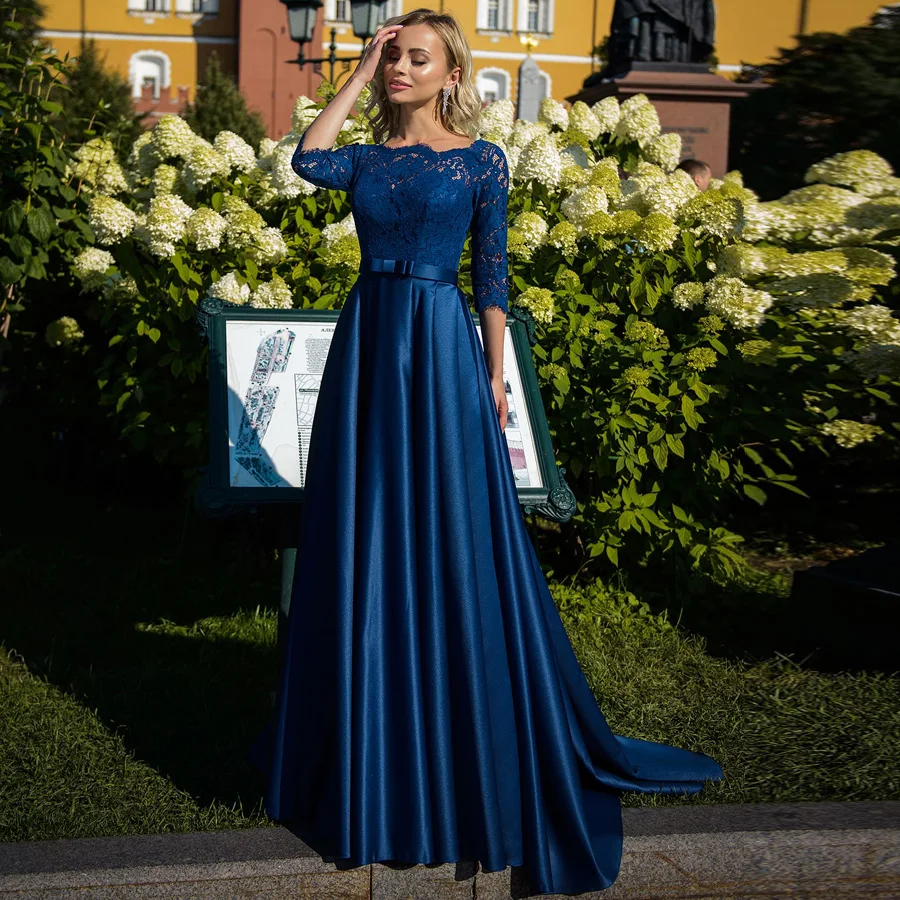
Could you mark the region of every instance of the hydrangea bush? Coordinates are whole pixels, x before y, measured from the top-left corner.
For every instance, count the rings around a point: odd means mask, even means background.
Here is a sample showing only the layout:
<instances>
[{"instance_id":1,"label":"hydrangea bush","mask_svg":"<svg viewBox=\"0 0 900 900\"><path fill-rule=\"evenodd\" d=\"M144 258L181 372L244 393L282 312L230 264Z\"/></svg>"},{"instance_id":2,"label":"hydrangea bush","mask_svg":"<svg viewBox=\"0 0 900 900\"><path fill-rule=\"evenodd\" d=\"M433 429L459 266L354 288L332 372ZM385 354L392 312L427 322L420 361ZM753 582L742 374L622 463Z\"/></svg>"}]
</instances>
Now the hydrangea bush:
<instances>
[{"instance_id":1,"label":"hydrangea bush","mask_svg":"<svg viewBox=\"0 0 900 900\"><path fill-rule=\"evenodd\" d=\"M582 554L597 565L638 565L666 552L693 565L727 569L740 563L739 537L723 526L729 503L735 496L762 503L771 488L804 494L794 468L803 451L889 440L897 434L891 414L900 378L900 325L883 299L892 276L900 213L900 183L883 159L861 150L840 155L811 168L807 186L764 204L732 172L703 193L676 166L682 152L678 134L661 134L657 110L641 95L567 107L547 98L535 122L515 118L511 101L496 101L483 110L479 135L504 149L512 176L509 213L510 313L527 325L558 456L579 502L572 533ZM325 84L319 99L299 98L290 134L254 149L226 131L210 145L176 116L165 116L137 141L123 169L100 144L76 163L91 194L90 221L97 243L76 259L73 270L97 305L111 340L99 383L103 401L121 418L122 432L163 458L191 447L201 457L205 415L205 350L191 318L203 297L262 308L339 307L356 276L361 254L346 194L320 189L294 174L289 164L299 138L334 90ZM338 144L372 141L371 131L361 115L343 127ZM463 256L461 287L468 289L468 244Z\"/></svg>"}]
</instances>

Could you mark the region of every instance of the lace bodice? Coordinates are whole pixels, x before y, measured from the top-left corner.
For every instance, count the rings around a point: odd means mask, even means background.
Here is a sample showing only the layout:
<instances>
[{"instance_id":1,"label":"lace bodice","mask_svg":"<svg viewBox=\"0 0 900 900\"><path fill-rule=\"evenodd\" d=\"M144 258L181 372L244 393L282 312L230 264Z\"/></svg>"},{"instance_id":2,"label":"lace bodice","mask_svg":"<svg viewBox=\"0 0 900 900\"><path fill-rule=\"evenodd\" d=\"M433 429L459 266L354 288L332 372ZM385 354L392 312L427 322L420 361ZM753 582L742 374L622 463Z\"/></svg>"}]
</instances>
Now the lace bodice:
<instances>
[{"instance_id":1,"label":"lace bodice","mask_svg":"<svg viewBox=\"0 0 900 900\"><path fill-rule=\"evenodd\" d=\"M472 283L476 311L494 307L508 310L507 212L509 173L505 154L496 144L479 138L469 147L439 151L424 143L393 148L382 144L350 144L332 150L304 149L302 137L291 162L295 173L317 186L348 192L363 258L410 259L458 270L465 239L471 227L472 241Z\"/></svg>"}]
</instances>

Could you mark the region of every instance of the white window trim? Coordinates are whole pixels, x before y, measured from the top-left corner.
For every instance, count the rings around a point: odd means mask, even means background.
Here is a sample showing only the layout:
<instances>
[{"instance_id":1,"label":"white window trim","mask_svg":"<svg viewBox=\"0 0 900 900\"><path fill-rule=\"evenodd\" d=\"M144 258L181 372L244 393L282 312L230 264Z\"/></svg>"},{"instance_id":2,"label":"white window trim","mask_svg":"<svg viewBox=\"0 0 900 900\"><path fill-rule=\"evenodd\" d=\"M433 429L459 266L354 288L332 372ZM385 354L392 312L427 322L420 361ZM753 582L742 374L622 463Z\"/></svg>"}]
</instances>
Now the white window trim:
<instances>
[{"instance_id":1,"label":"white window trim","mask_svg":"<svg viewBox=\"0 0 900 900\"><path fill-rule=\"evenodd\" d=\"M500 29L493 29L488 27L488 0L478 0L476 12L476 32L490 35L511 35L513 30L513 0L500 0Z\"/></svg>"},{"instance_id":2,"label":"white window trim","mask_svg":"<svg viewBox=\"0 0 900 900\"><path fill-rule=\"evenodd\" d=\"M500 76L504 83L504 95L501 99L512 99L511 94L511 78L510 74L507 70L502 68L489 66L479 69L475 74L476 90L479 86L482 75Z\"/></svg>"},{"instance_id":3,"label":"white window trim","mask_svg":"<svg viewBox=\"0 0 900 900\"><path fill-rule=\"evenodd\" d=\"M129 60L129 80L132 90L132 97L136 100L140 100L142 93L142 86L138 78L137 65L141 57L154 57L161 63L162 73L162 80L160 86L160 96L162 91L169 88L171 83L171 61L167 54L161 51L153 49L148 49L134 53Z\"/></svg>"},{"instance_id":4,"label":"white window trim","mask_svg":"<svg viewBox=\"0 0 900 900\"><path fill-rule=\"evenodd\" d=\"M144 17L148 19L159 18L164 18L170 15L172 4L172 0L162 0L163 9L156 11L147 11L145 8L145 0L128 0L128 14L132 16Z\"/></svg>"},{"instance_id":5,"label":"white window trim","mask_svg":"<svg viewBox=\"0 0 900 900\"><path fill-rule=\"evenodd\" d=\"M546 5L548 7L547 12L548 31L539 31L529 32L536 36L548 38L552 36L555 24L555 0L539 0L539 3ZM528 0L518 0L517 30L522 33L528 33Z\"/></svg>"},{"instance_id":6,"label":"white window trim","mask_svg":"<svg viewBox=\"0 0 900 900\"><path fill-rule=\"evenodd\" d=\"M217 17L219 10L219 0L202 0L202 9L198 12L193 11L193 0L175 0L175 13L178 18L182 18L197 21L204 17Z\"/></svg>"}]
</instances>

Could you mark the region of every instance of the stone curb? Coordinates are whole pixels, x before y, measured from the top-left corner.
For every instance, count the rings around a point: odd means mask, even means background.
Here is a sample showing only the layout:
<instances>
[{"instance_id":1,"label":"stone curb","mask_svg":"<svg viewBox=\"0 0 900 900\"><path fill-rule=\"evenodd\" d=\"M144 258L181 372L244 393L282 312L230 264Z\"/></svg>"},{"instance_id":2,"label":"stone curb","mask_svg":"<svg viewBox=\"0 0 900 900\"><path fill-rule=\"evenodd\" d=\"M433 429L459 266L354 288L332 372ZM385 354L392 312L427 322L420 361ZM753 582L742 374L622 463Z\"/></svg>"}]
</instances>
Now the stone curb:
<instances>
[{"instance_id":1,"label":"stone curb","mask_svg":"<svg viewBox=\"0 0 900 900\"><path fill-rule=\"evenodd\" d=\"M0 844L0 897L33 900L168 898L306 898L352 900L474 900L514 900L532 895L521 867L494 873L483 873L474 862L415 865L388 862L352 868L326 861L282 826L217 832L124 836ZM842 898L900 898L900 802L849 803L702 805L622 810L625 837L621 874L609 890L578 895L586 900L663 900L739 900L764 897L797 900L838 900Z\"/></svg>"}]
</instances>

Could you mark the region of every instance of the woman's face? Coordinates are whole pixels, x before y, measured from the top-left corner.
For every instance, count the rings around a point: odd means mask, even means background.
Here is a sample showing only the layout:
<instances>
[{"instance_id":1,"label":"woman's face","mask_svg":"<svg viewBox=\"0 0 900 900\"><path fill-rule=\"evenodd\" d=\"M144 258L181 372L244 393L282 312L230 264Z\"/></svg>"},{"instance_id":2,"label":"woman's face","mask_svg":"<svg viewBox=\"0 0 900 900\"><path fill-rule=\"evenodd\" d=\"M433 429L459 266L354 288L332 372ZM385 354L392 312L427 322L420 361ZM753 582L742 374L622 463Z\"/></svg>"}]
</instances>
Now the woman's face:
<instances>
[{"instance_id":1,"label":"woman's face","mask_svg":"<svg viewBox=\"0 0 900 900\"><path fill-rule=\"evenodd\" d=\"M446 53L443 43L435 31L425 23L405 26L386 45L383 71L384 85L387 96L392 102L418 105L433 101L446 84L454 84L458 79L458 67L451 73L447 66Z\"/></svg>"}]
</instances>

